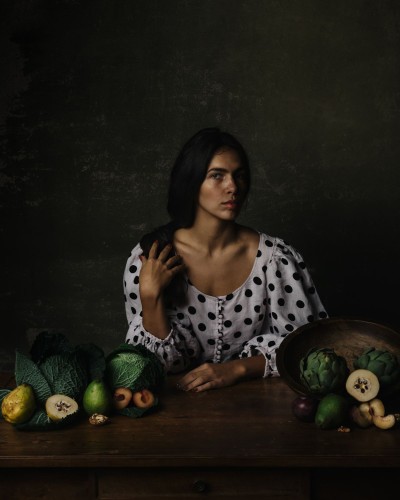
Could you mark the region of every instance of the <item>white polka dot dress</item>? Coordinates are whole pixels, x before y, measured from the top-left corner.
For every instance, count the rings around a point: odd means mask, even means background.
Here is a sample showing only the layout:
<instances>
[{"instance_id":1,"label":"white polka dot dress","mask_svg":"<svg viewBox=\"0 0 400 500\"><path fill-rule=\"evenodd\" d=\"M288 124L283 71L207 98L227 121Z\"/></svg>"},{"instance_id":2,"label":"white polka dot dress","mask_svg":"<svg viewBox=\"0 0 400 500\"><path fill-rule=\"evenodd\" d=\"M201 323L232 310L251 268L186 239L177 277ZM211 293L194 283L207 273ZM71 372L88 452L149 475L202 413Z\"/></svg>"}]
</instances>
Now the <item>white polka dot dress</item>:
<instances>
[{"instance_id":1,"label":"white polka dot dress","mask_svg":"<svg viewBox=\"0 0 400 500\"><path fill-rule=\"evenodd\" d=\"M259 247L252 270L245 282L238 288L227 295L216 297L207 295L198 290L186 278L187 288L187 300L185 306L172 306L167 312L171 328L168 338L162 340L154 336L143 328L139 290L140 256L142 252L139 243L133 250L127 262L124 274L124 288L126 313L129 326L126 338L126 343L141 344L156 354L163 363L168 372L178 372L205 362L217 363L262 354L266 360L264 377L279 375L276 366L276 351L284 337L303 324L327 317L326 313L308 271L300 254L292 247L279 238L260 233Z\"/></svg>"}]
</instances>

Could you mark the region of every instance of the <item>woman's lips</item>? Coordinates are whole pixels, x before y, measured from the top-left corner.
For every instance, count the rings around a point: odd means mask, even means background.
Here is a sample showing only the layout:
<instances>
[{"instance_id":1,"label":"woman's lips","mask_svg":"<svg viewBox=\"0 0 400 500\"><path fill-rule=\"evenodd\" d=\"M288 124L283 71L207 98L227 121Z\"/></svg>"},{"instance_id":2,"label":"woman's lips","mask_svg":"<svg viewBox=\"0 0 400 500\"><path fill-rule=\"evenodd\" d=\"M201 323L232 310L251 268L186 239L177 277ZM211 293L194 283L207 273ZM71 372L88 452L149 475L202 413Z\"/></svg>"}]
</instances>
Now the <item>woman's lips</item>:
<instances>
[{"instance_id":1,"label":"woman's lips","mask_svg":"<svg viewBox=\"0 0 400 500\"><path fill-rule=\"evenodd\" d=\"M232 210L237 208L238 206L238 202L233 200L229 200L229 201L223 203L224 206Z\"/></svg>"}]
</instances>

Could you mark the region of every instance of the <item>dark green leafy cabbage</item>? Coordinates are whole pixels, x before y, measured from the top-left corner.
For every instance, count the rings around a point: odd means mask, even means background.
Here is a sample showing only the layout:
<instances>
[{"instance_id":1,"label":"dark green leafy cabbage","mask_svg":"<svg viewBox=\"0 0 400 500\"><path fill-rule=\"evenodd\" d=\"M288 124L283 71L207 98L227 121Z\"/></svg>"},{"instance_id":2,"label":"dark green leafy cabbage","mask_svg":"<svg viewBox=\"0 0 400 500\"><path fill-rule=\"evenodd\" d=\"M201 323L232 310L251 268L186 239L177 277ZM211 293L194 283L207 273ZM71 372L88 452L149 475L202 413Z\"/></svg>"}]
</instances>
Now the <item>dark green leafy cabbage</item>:
<instances>
[{"instance_id":1,"label":"dark green leafy cabbage","mask_svg":"<svg viewBox=\"0 0 400 500\"><path fill-rule=\"evenodd\" d=\"M118 387L125 387L129 388L133 391L137 391L146 388L154 391L159 389L165 378L165 372L162 364L156 355L141 345L122 344L109 354L106 359L106 369L105 376L108 383L112 390Z\"/></svg>"},{"instance_id":2,"label":"dark green leafy cabbage","mask_svg":"<svg viewBox=\"0 0 400 500\"><path fill-rule=\"evenodd\" d=\"M51 355L40 364L40 370L48 382L51 389L51 394L62 394L70 397L78 401L80 401L88 384L88 375L84 365L80 360L76 353L72 353Z\"/></svg>"},{"instance_id":3,"label":"dark green leafy cabbage","mask_svg":"<svg viewBox=\"0 0 400 500\"><path fill-rule=\"evenodd\" d=\"M53 394L48 381L41 371L38 365L25 355L17 350L16 352L15 371L15 378L17 386L25 383L31 385L35 395L36 402L44 405L47 399Z\"/></svg>"}]
</instances>

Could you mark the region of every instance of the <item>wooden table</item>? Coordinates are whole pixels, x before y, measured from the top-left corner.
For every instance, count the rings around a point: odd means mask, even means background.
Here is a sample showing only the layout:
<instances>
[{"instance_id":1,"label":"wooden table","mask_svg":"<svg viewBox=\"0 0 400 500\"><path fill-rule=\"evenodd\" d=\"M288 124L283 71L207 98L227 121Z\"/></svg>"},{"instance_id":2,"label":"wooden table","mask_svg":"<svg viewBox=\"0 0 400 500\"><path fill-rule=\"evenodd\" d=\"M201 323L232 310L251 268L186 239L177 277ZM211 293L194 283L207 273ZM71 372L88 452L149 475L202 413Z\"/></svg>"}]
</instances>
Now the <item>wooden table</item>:
<instances>
[{"instance_id":1,"label":"wooden table","mask_svg":"<svg viewBox=\"0 0 400 500\"><path fill-rule=\"evenodd\" d=\"M400 469L400 428L384 431L376 428L354 429L348 433L319 429L313 424L299 422L292 416L290 406L295 394L281 379L255 380L222 389L196 394L182 392L175 389L176 377L170 377L160 396L161 407L154 413L139 419L113 416L110 424L100 427L92 426L85 420L68 429L45 432L19 432L4 420L0 420L0 498L7 500L20 499L85 499L123 500L132 499L193 499L197 498L290 500L373 499L386 497L390 486L397 488Z\"/></svg>"}]
</instances>

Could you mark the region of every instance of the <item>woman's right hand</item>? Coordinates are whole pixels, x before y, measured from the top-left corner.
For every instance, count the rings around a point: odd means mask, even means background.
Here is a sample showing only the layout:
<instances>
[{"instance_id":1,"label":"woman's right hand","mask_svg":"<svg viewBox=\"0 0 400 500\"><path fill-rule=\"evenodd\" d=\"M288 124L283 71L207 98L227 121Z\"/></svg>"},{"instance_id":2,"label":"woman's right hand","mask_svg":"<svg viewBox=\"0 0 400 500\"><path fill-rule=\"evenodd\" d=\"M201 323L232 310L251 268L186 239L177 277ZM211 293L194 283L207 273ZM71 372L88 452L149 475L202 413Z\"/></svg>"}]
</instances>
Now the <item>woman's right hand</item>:
<instances>
[{"instance_id":1,"label":"woman's right hand","mask_svg":"<svg viewBox=\"0 0 400 500\"><path fill-rule=\"evenodd\" d=\"M171 244L166 245L158 254L158 243L156 240L151 247L147 258L143 255L140 256L142 266L139 277L139 289L142 300L148 298L159 298L164 290L171 282L175 276L184 270L184 265L180 256L176 255L168 257L172 248Z\"/></svg>"}]
</instances>

